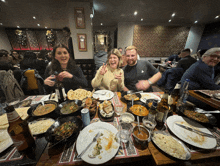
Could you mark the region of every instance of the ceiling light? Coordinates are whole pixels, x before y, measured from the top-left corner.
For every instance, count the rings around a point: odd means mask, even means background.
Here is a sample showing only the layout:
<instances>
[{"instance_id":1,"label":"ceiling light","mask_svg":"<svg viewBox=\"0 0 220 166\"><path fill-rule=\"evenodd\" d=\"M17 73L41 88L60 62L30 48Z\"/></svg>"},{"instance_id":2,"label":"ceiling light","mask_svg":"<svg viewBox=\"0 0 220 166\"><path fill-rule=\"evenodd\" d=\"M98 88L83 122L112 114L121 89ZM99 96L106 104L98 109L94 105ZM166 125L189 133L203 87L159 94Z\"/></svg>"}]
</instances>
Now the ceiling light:
<instances>
[{"instance_id":1,"label":"ceiling light","mask_svg":"<svg viewBox=\"0 0 220 166\"><path fill-rule=\"evenodd\" d=\"M91 23L91 27L93 24L94 23Z\"/></svg>"},{"instance_id":2,"label":"ceiling light","mask_svg":"<svg viewBox=\"0 0 220 166\"><path fill-rule=\"evenodd\" d=\"M99 24L102 25L103 25L103 23Z\"/></svg>"},{"instance_id":3,"label":"ceiling light","mask_svg":"<svg viewBox=\"0 0 220 166\"><path fill-rule=\"evenodd\" d=\"M20 28L20 26L17 26L17 28Z\"/></svg>"},{"instance_id":4,"label":"ceiling light","mask_svg":"<svg viewBox=\"0 0 220 166\"><path fill-rule=\"evenodd\" d=\"M197 23L198 21L197 20L193 23Z\"/></svg>"},{"instance_id":5,"label":"ceiling light","mask_svg":"<svg viewBox=\"0 0 220 166\"><path fill-rule=\"evenodd\" d=\"M171 22L171 19L168 21Z\"/></svg>"},{"instance_id":6,"label":"ceiling light","mask_svg":"<svg viewBox=\"0 0 220 166\"><path fill-rule=\"evenodd\" d=\"M33 15L33 19L36 19L35 15L34 17Z\"/></svg>"},{"instance_id":7,"label":"ceiling light","mask_svg":"<svg viewBox=\"0 0 220 166\"><path fill-rule=\"evenodd\" d=\"M0 25L3 25L3 23L0 23Z\"/></svg>"},{"instance_id":8,"label":"ceiling light","mask_svg":"<svg viewBox=\"0 0 220 166\"><path fill-rule=\"evenodd\" d=\"M137 15L137 11L136 12L135 10L134 15Z\"/></svg>"},{"instance_id":9,"label":"ceiling light","mask_svg":"<svg viewBox=\"0 0 220 166\"><path fill-rule=\"evenodd\" d=\"M175 13L173 13L172 16L173 18L175 15Z\"/></svg>"},{"instance_id":10,"label":"ceiling light","mask_svg":"<svg viewBox=\"0 0 220 166\"><path fill-rule=\"evenodd\" d=\"M37 24L37 26L40 26L40 24Z\"/></svg>"},{"instance_id":11,"label":"ceiling light","mask_svg":"<svg viewBox=\"0 0 220 166\"><path fill-rule=\"evenodd\" d=\"M219 18L219 16L216 16L215 19Z\"/></svg>"},{"instance_id":12,"label":"ceiling light","mask_svg":"<svg viewBox=\"0 0 220 166\"><path fill-rule=\"evenodd\" d=\"M5 2L5 0L0 0L3 2Z\"/></svg>"},{"instance_id":13,"label":"ceiling light","mask_svg":"<svg viewBox=\"0 0 220 166\"><path fill-rule=\"evenodd\" d=\"M141 21L143 21L143 18L141 18Z\"/></svg>"},{"instance_id":14,"label":"ceiling light","mask_svg":"<svg viewBox=\"0 0 220 166\"><path fill-rule=\"evenodd\" d=\"M44 28L47 29L47 27Z\"/></svg>"},{"instance_id":15,"label":"ceiling light","mask_svg":"<svg viewBox=\"0 0 220 166\"><path fill-rule=\"evenodd\" d=\"M90 18L93 18L93 14L90 14Z\"/></svg>"}]
</instances>

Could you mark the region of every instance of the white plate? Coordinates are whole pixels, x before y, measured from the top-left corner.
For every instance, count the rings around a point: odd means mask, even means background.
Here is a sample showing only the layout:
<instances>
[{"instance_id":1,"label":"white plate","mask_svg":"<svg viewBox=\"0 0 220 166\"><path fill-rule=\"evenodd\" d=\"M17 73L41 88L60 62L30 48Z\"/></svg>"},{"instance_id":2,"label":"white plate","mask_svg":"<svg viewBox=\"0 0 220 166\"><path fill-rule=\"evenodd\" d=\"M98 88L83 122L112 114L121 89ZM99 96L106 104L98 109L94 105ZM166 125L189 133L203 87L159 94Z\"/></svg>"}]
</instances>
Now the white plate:
<instances>
[{"instance_id":1,"label":"white plate","mask_svg":"<svg viewBox=\"0 0 220 166\"><path fill-rule=\"evenodd\" d=\"M158 100L159 103L161 100L161 98L156 95L152 93L140 93L142 97L141 97L140 101L144 102L145 104L146 102L146 100L150 99L154 99Z\"/></svg>"},{"instance_id":2,"label":"white plate","mask_svg":"<svg viewBox=\"0 0 220 166\"><path fill-rule=\"evenodd\" d=\"M211 149L215 147L216 147L217 142L215 138L208 137L204 136L201 135L183 128L175 124L175 123L179 123L190 127L200 131L205 132L212 135L212 133L206 128L198 123L195 122L190 120L190 119L176 115L172 115L174 116L170 116L167 120L167 124L170 130L178 137L182 140L194 146L204 149Z\"/></svg>"},{"instance_id":3,"label":"white plate","mask_svg":"<svg viewBox=\"0 0 220 166\"><path fill-rule=\"evenodd\" d=\"M93 98L97 98L95 99L99 98L99 100L111 100L109 99L113 98L114 94L112 91L106 90L97 90L99 91L95 91L93 94ZM103 95L101 94L106 93Z\"/></svg>"},{"instance_id":4,"label":"white plate","mask_svg":"<svg viewBox=\"0 0 220 166\"><path fill-rule=\"evenodd\" d=\"M86 147L92 141L95 136L99 131L104 135L100 137L101 139L101 144L102 148L101 150L101 154L100 154L102 158L100 160L99 155L94 158L91 158L87 155L91 155L94 147L96 146L97 142L94 142L87 150L81 158L86 162L92 164L101 164L106 162L113 158L116 154L119 148L120 144L115 141L115 136L118 131L117 130L114 126L108 123L102 122L96 122L89 125L81 131L77 139L76 145L76 149L79 155ZM106 148L109 143L110 146L111 142L112 140L112 144L111 148L106 151Z\"/></svg>"},{"instance_id":5,"label":"white plate","mask_svg":"<svg viewBox=\"0 0 220 166\"><path fill-rule=\"evenodd\" d=\"M7 149L9 147L13 144L13 142L11 138L8 133L7 129L2 129L4 130L0 130L0 153Z\"/></svg>"}]
</instances>

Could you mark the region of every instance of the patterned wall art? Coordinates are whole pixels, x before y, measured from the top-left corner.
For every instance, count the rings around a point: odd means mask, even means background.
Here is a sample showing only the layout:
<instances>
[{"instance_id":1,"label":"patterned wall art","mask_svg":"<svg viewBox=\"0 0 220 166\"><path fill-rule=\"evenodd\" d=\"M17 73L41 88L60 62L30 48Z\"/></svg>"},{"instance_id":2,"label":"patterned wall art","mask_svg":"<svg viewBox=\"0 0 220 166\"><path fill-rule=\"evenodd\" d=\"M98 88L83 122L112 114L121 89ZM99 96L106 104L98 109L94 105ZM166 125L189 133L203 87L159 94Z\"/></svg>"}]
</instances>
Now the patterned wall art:
<instances>
[{"instance_id":1,"label":"patterned wall art","mask_svg":"<svg viewBox=\"0 0 220 166\"><path fill-rule=\"evenodd\" d=\"M133 40L133 45L137 47L138 51L138 54L142 57L166 57L177 53L183 49L184 49L187 38L189 33L190 27L170 26L151 26L135 25L134 29Z\"/></svg>"}]
</instances>

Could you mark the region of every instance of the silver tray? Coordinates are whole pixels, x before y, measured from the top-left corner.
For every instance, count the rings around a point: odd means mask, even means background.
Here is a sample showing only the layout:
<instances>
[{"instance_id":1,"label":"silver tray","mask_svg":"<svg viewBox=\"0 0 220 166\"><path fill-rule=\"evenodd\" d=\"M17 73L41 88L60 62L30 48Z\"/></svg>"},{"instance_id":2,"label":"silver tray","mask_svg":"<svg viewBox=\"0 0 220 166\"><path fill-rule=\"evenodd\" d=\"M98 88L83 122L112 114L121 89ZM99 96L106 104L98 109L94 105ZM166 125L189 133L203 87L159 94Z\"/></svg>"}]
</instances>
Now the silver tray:
<instances>
[{"instance_id":1,"label":"silver tray","mask_svg":"<svg viewBox=\"0 0 220 166\"><path fill-rule=\"evenodd\" d=\"M151 139L152 139L152 140L157 147L169 155L175 158L182 160L189 160L191 158L191 154L188 149L181 141L176 138L172 136L168 133L164 131L154 131ZM159 133L165 135L170 136L180 144L181 144L181 145L184 149L186 153L186 158L182 159L183 158L178 158L170 154L163 149L156 143L155 139L155 135L154 134L156 134Z\"/></svg>"}]
</instances>

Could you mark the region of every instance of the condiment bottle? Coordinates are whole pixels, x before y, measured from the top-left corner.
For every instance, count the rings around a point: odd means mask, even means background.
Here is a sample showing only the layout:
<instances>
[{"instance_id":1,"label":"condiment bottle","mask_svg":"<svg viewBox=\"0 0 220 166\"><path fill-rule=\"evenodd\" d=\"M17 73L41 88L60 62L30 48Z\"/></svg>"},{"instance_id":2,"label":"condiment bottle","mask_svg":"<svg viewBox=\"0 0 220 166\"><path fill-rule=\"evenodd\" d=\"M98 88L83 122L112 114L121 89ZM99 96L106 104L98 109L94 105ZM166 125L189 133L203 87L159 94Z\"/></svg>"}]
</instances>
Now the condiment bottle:
<instances>
[{"instance_id":1,"label":"condiment bottle","mask_svg":"<svg viewBox=\"0 0 220 166\"><path fill-rule=\"evenodd\" d=\"M168 97L168 100L169 112L173 113L171 112L176 112L176 108L177 102L180 97L180 94L181 82L178 82L175 87L171 93Z\"/></svg>"},{"instance_id":2,"label":"condiment bottle","mask_svg":"<svg viewBox=\"0 0 220 166\"><path fill-rule=\"evenodd\" d=\"M9 123L8 132L13 142L19 153L24 155L28 157L28 158L35 159L35 148L36 146L35 141L32 135L28 126L28 124L24 119L23 121L12 105L10 105L5 108L7 115L8 121Z\"/></svg>"},{"instance_id":3,"label":"condiment bottle","mask_svg":"<svg viewBox=\"0 0 220 166\"><path fill-rule=\"evenodd\" d=\"M153 101L153 102L149 110L148 119L154 121L156 117L157 111L157 105L158 105L157 101Z\"/></svg>"},{"instance_id":4,"label":"condiment bottle","mask_svg":"<svg viewBox=\"0 0 220 166\"><path fill-rule=\"evenodd\" d=\"M156 117L157 126L159 127L163 127L165 121L168 113L168 90L166 90L163 95L161 101L158 103L157 110L158 111Z\"/></svg>"},{"instance_id":5,"label":"condiment bottle","mask_svg":"<svg viewBox=\"0 0 220 166\"><path fill-rule=\"evenodd\" d=\"M65 89L62 82L61 81L58 76L59 73L56 71L55 70L54 74L56 78L55 87L55 94L56 94L58 98L58 102L61 103L65 101L66 100L66 96Z\"/></svg>"}]
</instances>

